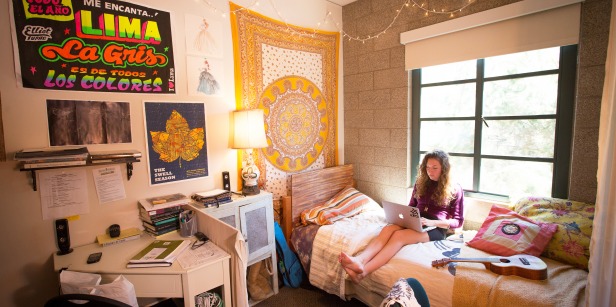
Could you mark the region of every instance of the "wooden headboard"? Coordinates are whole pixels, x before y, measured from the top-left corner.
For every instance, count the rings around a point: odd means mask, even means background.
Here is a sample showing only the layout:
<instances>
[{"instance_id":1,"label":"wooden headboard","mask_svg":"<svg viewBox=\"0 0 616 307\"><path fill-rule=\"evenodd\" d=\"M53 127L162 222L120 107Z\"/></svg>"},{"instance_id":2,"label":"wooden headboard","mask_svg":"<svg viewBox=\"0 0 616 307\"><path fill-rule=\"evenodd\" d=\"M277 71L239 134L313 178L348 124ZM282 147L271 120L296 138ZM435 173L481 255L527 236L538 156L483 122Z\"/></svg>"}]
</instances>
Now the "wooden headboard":
<instances>
[{"instance_id":1,"label":"wooden headboard","mask_svg":"<svg viewBox=\"0 0 616 307\"><path fill-rule=\"evenodd\" d=\"M354 186L353 171L353 165L350 164L295 174L291 176L291 196L282 197L282 225L283 231L288 241L293 227L300 223L300 215L303 210L319 205L328 200L345 187L350 186Z\"/></svg>"}]
</instances>

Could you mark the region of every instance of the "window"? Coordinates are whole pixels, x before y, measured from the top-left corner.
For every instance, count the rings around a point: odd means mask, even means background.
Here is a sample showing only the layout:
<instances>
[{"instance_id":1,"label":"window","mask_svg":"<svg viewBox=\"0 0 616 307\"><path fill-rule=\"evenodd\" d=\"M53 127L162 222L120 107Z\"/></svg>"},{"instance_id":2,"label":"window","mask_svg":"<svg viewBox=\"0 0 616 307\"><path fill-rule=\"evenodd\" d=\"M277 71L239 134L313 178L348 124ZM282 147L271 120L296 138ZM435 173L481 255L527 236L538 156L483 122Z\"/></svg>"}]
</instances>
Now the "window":
<instances>
[{"instance_id":1,"label":"window","mask_svg":"<svg viewBox=\"0 0 616 307\"><path fill-rule=\"evenodd\" d=\"M571 45L530 51L422 68L412 71L412 152L411 157L412 165L418 165L425 152L437 148L447 151L451 157L453 179L462 185L465 190L487 196L505 197L522 193L567 198L575 85L575 75L577 56L577 45ZM417 168L412 167L412 179L416 178Z\"/></svg>"}]
</instances>

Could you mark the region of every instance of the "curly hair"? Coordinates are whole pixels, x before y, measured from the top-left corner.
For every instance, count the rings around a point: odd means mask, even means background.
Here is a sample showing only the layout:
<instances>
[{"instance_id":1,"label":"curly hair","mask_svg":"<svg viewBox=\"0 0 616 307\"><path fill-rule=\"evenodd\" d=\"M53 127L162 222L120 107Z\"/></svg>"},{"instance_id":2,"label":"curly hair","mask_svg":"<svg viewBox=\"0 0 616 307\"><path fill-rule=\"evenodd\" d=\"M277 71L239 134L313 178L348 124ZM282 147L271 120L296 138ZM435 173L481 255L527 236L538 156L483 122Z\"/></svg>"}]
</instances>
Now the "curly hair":
<instances>
[{"instance_id":1,"label":"curly hair","mask_svg":"<svg viewBox=\"0 0 616 307\"><path fill-rule=\"evenodd\" d=\"M422 161L418 167L418 173L416 183L416 190L415 197L419 198L427 193L428 183L431 180L428 175L426 169L428 159L436 159L441 165L441 173L437 183L437 186L431 198L437 204L444 207L448 206L450 201L455 197L456 190L450 181L450 174L451 166L449 160L449 155L444 151L438 149L426 153Z\"/></svg>"}]
</instances>

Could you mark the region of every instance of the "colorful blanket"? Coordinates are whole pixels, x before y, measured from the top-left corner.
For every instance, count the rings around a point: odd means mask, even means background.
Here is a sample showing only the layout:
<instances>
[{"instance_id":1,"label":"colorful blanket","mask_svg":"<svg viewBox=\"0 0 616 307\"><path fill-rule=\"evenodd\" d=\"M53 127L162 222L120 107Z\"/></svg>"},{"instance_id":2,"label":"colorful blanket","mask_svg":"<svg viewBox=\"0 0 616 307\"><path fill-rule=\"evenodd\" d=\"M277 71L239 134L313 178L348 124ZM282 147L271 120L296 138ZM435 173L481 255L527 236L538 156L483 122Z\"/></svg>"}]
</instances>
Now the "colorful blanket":
<instances>
[{"instance_id":1,"label":"colorful blanket","mask_svg":"<svg viewBox=\"0 0 616 307\"><path fill-rule=\"evenodd\" d=\"M462 243L445 240L407 245L402 249L385 265L362 280L361 287L365 289L369 289L382 297L386 296L399 278L414 277L424 286L432 306L451 306L454 277L449 267L442 269L436 269L431 266L432 261L438 259L457 256ZM339 253L344 251L350 254L355 254L364 249L369 242L378 235L382 227L387 224L382 210L368 211L350 218L346 218L333 224L320 227L313 245L309 279L311 283L329 293L337 295L343 299L347 299L347 291L344 280L348 278L338 261Z\"/></svg>"}]
</instances>

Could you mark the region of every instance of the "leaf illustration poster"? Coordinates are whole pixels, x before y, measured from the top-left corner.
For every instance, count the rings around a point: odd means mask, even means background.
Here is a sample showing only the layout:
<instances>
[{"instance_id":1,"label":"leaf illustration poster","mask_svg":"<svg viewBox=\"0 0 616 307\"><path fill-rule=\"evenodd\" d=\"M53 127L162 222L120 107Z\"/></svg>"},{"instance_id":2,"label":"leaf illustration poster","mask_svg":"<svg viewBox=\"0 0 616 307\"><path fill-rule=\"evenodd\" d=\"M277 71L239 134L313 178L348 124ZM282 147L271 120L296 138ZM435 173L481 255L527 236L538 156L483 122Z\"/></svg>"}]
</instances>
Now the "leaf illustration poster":
<instances>
[{"instance_id":1,"label":"leaf illustration poster","mask_svg":"<svg viewBox=\"0 0 616 307\"><path fill-rule=\"evenodd\" d=\"M208 176L208 167L205 114L205 104L189 102L144 102L145 128L148 147L147 152L148 156L150 185L163 184L204 177Z\"/></svg>"}]
</instances>

